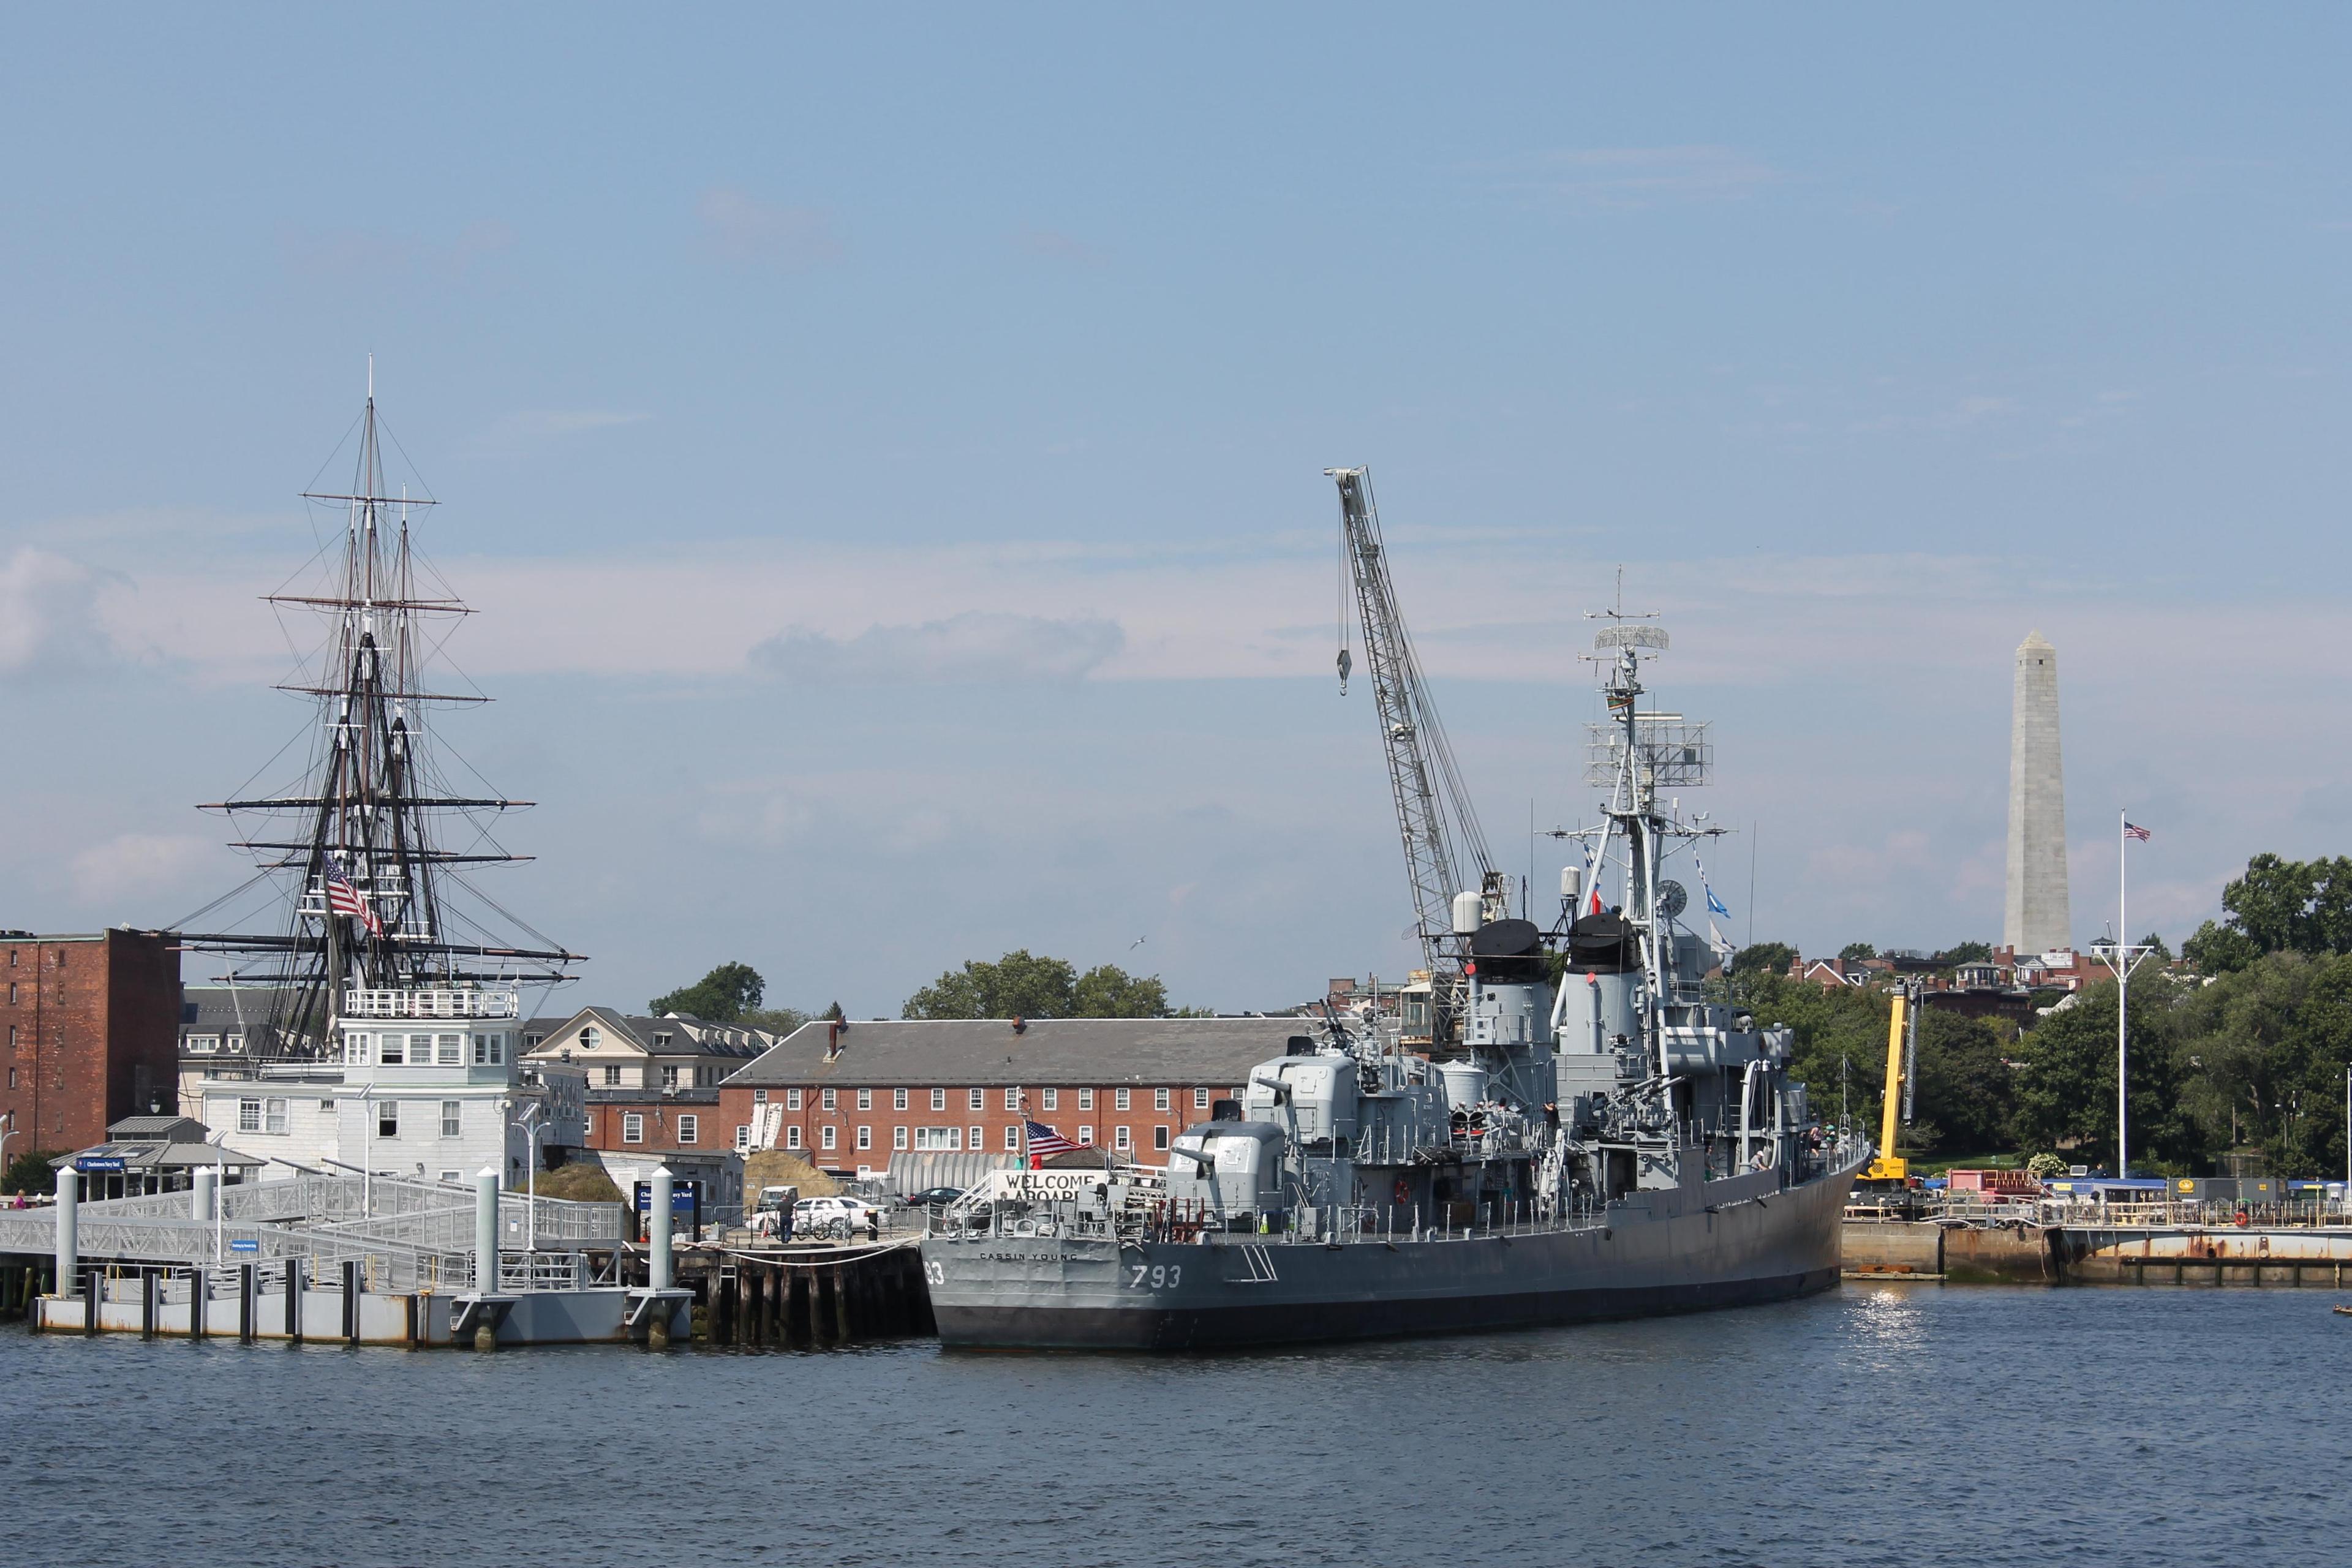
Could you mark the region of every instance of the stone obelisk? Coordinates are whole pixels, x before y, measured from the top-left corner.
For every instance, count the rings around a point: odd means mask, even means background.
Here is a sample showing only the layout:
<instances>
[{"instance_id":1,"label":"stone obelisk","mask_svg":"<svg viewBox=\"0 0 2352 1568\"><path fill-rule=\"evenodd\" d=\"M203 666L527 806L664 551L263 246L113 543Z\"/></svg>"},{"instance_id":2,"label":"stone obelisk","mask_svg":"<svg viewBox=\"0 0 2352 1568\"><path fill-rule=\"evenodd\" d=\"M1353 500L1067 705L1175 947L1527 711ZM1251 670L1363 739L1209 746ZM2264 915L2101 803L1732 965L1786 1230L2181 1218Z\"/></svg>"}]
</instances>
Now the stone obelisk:
<instances>
[{"instance_id":1,"label":"stone obelisk","mask_svg":"<svg viewBox=\"0 0 2352 1568\"><path fill-rule=\"evenodd\" d=\"M2003 944L2021 954L2072 947L2055 649L2035 630L2018 647L2015 656Z\"/></svg>"}]
</instances>

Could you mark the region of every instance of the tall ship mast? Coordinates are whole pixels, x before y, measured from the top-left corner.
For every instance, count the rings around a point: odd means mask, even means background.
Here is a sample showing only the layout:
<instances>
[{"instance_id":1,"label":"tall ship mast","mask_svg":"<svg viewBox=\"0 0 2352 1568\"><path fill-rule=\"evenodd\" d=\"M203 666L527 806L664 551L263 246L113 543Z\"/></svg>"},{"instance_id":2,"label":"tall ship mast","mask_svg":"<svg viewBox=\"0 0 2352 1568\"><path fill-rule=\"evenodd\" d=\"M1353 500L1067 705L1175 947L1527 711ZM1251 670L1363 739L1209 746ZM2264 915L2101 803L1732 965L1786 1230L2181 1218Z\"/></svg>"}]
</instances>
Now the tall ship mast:
<instances>
[{"instance_id":1,"label":"tall ship mast","mask_svg":"<svg viewBox=\"0 0 2352 1568\"><path fill-rule=\"evenodd\" d=\"M1705 784L1712 757L1704 725L1645 704L1645 662L1667 650L1664 630L1618 608L1594 640L1608 718L1591 731L1585 779L1601 792L1601 826L1574 835L1587 853L1562 869L1559 912L1548 926L1511 915L1482 888L1462 888L1445 904L1449 930L1432 933L1412 817L1431 820L1401 785L1400 807L1428 952L1458 963L1461 992L1454 1037L1412 1040L1399 1022L1328 1011L1173 1142L1165 1169L1094 1159L1090 1168L998 1172L951 1206L922 1247L934 1315L948 1345L1168 1350L1529 1326L1750 1304L1825 1290L1839 1279L1842 1210L1869 1144L1822 1121L1790 1069L1793 1033L1712 994L1703 979L1721 939L1691 930L1685 889L1666 873L1714 832L1672 792ZM1390 730L1420 710L1383 706Z\"/></svg>"},{"instance_id":2,"label":"tall ship mast","mask_svg":"<svg viewBox=\"0 0 2352 1568\"><path fill-rule=\"evenodd\" d=\"M311 591L272 593L266 602L322 630L311 668L281 688L315 706L301 770L274 791L207 804L239 833L233 846L255 856L256 876L183 926L266 888L257 924L277 905L276 930L185 932L183 947L223 956L230 985L255 987L267 1000L266 1054L302 1059L338 1056L337 1020L355 996L487 991L511 995L522 985L562 983L582 957L532 930L470 882L469 872L530 858L506 851L493 833L499 816L531 804L451 783L429 717L441 709L486 704L486 695L428 690L424 672L458 619L471 614L414 548L413 527L436 501L387 485L372 362L349 489L303 492L341 534L321 543L325 572Z\"/></svg>"}]
</instances>

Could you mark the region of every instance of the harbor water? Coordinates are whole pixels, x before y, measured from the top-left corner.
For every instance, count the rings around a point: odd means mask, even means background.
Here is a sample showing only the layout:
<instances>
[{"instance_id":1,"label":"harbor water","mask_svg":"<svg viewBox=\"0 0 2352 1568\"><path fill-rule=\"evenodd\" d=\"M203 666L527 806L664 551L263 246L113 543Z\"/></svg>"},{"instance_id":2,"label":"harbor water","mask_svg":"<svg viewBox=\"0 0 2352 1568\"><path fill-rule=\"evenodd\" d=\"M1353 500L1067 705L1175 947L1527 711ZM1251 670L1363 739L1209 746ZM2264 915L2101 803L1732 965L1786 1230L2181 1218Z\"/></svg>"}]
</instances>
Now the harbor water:
<instances>
[{"instance_id":1,"label":"harbor water","mask_svg":"<svg viewBox=\"0 0 2352 1568\"><path fill-rule=\"evenodd\" d=\"M2321 1291L2055 1289L1850 1284L1828 1295L1765 1309L1499 1335L1184 1359L949 1352L929 1341L825 1352L573 1349L491 1355L107 1338L0 1336L10 1560L27 1563L605 1564L669 1563L1143 1564L1818 1564L2294 1563L2338 1560L2351 1523L2340 1395L2352 1328Z\"/></svg>"}]
</instances>

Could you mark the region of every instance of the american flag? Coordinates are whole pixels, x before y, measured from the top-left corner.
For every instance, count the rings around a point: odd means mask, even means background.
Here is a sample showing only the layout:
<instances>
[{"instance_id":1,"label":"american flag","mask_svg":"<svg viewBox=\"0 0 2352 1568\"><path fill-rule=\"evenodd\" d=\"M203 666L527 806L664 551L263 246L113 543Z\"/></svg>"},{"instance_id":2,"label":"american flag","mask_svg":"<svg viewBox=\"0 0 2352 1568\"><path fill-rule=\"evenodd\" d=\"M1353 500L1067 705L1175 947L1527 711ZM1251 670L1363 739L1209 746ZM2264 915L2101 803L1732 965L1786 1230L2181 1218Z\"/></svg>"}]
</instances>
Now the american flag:
<instances>
[{"instance_id":1,"label":"american flag","mask_svg":"<svg viewBox=\"0 0 2352 1568\"><path fill-rule=\"evenodd\" d=\"M2150 830L2130 823L2126 820L2124 824L2124 832L2129 838L2139 841L2147 841L2153 837Z\"/></svg>"},{"instance_id":2,"label":"american flag","mask_svg":"<svg viewBox=\"0 0 2352 1568\"><path fill-rule=\"evenodd\" d=\"M331 857L327 861L325 884L328 907L331 914L361 920L371 934L380 937L383 933L382 922L362 896L349 880L339 858Z\"/></svg>"},{"instance_id":3,"label":"american flag","mask_svg":"<svg viewBox=\"0 0 2352 1568\"><path fill-rule=\"evenodd\" d=\"M1063 1137L1051 1128L1024 1118L1024 1130L1028 1152L1034 1157L1073 1151L1082 1146Z\"/></svg>"}]
</instances>

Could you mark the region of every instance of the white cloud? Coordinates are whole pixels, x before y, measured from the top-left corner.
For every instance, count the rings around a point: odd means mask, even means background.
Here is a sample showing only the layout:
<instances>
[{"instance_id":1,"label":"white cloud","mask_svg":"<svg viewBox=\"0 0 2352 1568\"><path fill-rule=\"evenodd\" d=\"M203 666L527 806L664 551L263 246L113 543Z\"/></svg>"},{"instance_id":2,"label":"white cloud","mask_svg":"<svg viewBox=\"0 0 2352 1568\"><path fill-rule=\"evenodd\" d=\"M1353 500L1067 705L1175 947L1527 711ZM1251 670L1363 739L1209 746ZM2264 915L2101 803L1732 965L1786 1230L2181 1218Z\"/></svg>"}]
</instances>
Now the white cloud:
<instances>
[{"instance_id":1,"label":"white cloud","mask_svg":"<svg viewBox=\"0 0 2352 1568\"><path fill-rule=\"evenodd\" d=\"M756 646L750 656L754 667L796 684L841 686L989 682L1074 681L1088 676L1119 650L1125 638L1117 622L1092 618L1062 618L967 610L948 618L914 625L876 626L845 638L797 627Z\"/></svg>"},{"instance_id":2,"label":"white cloud","mask_svg":"<svg viewBox=\"0 0 2352 1568\"><path fill-rule=\"evenodd\" d=\"M110 662L114 653L100 622L99 602L102 575L68 558L30 547L20 547L0 568L0 671L69 670L93 668Z\"/></svg>"},{"instance_id":3,"label":"white cloud","mask_svg":"<svg viewBox=\"0 0 2352 1568\"><path fill-rule=\"evenodd\" d=\"M697 205L706 239L724 260L799 268L835 261L845 250L835 231L832 213L821 208L783 205L761 201L740 191L722 187L706 191Z\"/></svg>"},{"instance_id":4,"label":"white cloud","mask_svg":"<svg viewBox=\"0 0 2352 1568\"><path fill-rule=\"evenodd\" d=\"M86 903L97 905L128 900L148 920L169 918L155 911L155 895L160 891L190 884L207 869L218 847L206 840L188 835L122 834L76 854L70 864L72 892Z\"/></svg>"}]
</instances>

